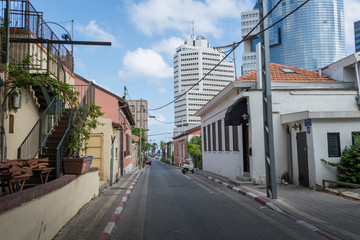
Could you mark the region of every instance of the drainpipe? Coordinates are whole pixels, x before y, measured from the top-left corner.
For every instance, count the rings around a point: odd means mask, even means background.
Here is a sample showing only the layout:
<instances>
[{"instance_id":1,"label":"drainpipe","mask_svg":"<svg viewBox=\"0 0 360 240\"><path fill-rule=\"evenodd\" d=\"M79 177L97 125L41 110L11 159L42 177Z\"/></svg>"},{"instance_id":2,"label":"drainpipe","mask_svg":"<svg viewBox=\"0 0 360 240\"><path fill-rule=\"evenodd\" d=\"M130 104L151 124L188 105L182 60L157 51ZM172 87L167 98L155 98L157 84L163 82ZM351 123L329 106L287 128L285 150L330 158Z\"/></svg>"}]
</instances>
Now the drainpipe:
<instances>
[{"instance_id":1,"label":"drainpipe","mask_svg":"<svg viewBox=\"0 0 360 240\"><path fill-rule=\"evenodd\" d=\"M114 143L116 136L111 136L111 153L110 168L110 186L114 185L113 184L113 170L114 154Z\"/></svg>"},{"instance_id":2,"label":"drainpipe","mask_svg":"<svg viewBox=\"0 0 360 240\"><path fill-rule=\"evenodd\" d=\"M360 109L360 71L359 62L358 62L354 64L356 75L356 80L358 91L358 96L356 98L359 109Z\"/></svg>"},{"instance_id":3,"label":"drainpipe","mask_svg":"<svg viewBox=\"0 0 360 240\"><path fill-rule=\"evenodd\" d=\"M9 50L10 42L9 44L10 34L10 0L6 0L5 18L4 20L6 33L5 46L5 54L6 54L5 58L5 62L6 66L9 66ZM4 114L5 109L1 105L1 129L0 127L1 135L1 141L0 145L1 151L1 161L3 161L5 156L6 159L6 154L4 154L5 146L4 142L5 137L4 122ZM2 90L4 91L5 93L5 88L4 86L4 90L2 89L0 87L0 96L2 96ZM9 79L8 78L8 71L6 71L6 75L5 80ZM4 85L4 82L0 83Z\"/></svg>"},{"instance_id":4,"label":"drainpipe","mask_svg":"<svg viewBox=\"0 0 360 240\"><path fill-rule=\"evenodd\" d=\"M292 156L292 152L291 135L291 131L289 126L287 126L287 159L287 163L289 179L289 183L293 183L293 169Z\"/></svg>"}]
</instances>

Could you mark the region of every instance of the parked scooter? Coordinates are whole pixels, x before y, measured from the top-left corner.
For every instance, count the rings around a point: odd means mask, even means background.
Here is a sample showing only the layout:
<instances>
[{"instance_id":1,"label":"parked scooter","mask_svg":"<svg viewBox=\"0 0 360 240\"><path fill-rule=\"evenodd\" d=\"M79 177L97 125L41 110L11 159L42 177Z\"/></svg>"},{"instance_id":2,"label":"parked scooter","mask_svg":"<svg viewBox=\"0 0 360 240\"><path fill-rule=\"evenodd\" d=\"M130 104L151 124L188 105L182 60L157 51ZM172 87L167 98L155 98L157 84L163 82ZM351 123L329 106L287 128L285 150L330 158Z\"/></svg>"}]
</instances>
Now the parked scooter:
<instances>
[{"instance_id":1,"label":"parked scooter","mask_svg":"<svg viewBox=\"0 0 360 240\"><path fill-rule=\"evenodd\" d=\"M181 163L181 170L183 174L186 174L186 172L191 171L193 174L194 172L194 165L191 159L190 159L186 160L187 161Z\"/></svg>"}]
</instances>

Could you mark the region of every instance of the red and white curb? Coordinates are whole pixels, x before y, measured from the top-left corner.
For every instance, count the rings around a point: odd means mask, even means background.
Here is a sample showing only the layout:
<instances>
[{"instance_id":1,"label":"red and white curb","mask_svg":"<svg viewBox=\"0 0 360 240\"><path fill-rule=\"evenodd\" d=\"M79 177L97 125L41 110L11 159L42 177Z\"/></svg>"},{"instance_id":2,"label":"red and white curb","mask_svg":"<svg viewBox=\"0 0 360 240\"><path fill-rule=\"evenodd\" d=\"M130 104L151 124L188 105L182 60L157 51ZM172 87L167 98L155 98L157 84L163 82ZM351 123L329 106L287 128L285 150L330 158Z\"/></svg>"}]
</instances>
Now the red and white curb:
<instances>
[{"instance_id":1,"label":"red and white curb","mask_svg":"<svg viewBox=\"0 0 360 240\"><path fill-rule=\"evenodd\" d=\"M124 196L109 221L101 235L100 234L99 240L107 240L109 239L122 212L125 207L126 204L138 180L145 169L145 168L140 171L135 179L132 183L130 187L129 187L124 195Z\"/></svg>"},{"instance_id":2,"label":"red and white curb","mask_svg":"<svg viewBox=\"0 0 360 240\"><path fill-rule=\"evenodd\" d=\"M213 181L223 185L230 189L256 201L260 203L265 206L266 206L282 215L295 222L315 232L328 239L333 240L339 240L339 238L316 227L287 213L276 206L268 200L258 196L252 193L222 181L210 176L208 176L202 173L198 172L197 171L198 174L203 176Z\"/></svg>"}]
</instances>

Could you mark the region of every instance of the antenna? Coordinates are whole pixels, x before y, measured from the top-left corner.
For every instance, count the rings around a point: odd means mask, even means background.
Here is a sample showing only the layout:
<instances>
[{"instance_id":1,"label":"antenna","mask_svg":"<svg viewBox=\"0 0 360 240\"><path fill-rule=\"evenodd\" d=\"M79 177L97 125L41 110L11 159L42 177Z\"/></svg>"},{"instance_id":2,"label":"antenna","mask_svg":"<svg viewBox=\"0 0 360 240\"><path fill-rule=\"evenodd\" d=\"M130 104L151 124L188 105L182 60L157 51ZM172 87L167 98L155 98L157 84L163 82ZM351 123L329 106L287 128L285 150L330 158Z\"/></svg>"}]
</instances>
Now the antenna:
<instances>
[{"instance_id":1,"label":"antenna","mask_svg":"<svg viewBox=\"0 0 360 240\"><path fill-rule=\"evenodd\" d=\"M192 39L194 39L194 21L192 21Z\"/></svg>"}]
</instances>

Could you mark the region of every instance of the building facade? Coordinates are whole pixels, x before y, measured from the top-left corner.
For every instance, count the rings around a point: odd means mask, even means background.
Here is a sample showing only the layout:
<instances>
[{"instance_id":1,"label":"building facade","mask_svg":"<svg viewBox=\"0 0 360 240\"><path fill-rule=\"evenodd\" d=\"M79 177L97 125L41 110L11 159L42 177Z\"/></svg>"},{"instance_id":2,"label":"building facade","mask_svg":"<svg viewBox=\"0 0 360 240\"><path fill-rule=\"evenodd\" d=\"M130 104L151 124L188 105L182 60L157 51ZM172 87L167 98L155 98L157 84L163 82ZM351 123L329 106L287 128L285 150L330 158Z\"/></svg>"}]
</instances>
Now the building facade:
<instances>
[{"instance_id":1,"label":"building facade","mask_svg":"<svg viewBox=\"0 0 360 240\"><path fill-rule=\"evenodd\" d=\"M244 44L244 52L242 56L242 76L256 69L256 44L260 42L260 36L258 35L259 27L258 27L253 31L251 31L259 21L259 13L258 4L255 4L253 11L243 12L241 18L241 27L242 37L245 38L249 33L249 36L245 39Z\"/></svg>"},{"instance_id":2,"label":"building facade","mask_svg":"<svg viewBox=\"0 0 360 240\"><path fill-rule=\"evenodd\" d=\"M355 45L355 52L359 52L360 50L360 20L354 23L354 29Z\"/></svg>"},{"instance_id":3,"label":"building facade","mask_svg":"<svg viewBox=\"0 0 360 240\"><path fill-rule=\"evenodd\" d=\"M346 53L345 31L344 8L344 4L343 0L320 0L316 1L310 1L298 10L282 21L278 23L269 30L270 62L315 71L345 57ZM259 39L254 35L258 31L254 31L244 45L243 64L243 75L257 68L254 59L256 52L255 46ZM270 26L292 11L304 2L301 1L284 1L268 16L268 26ZM242 20L242 33L243 37L247 34L259 19L256 15L258 4L257 2L253 11L242 13ZM268 11L276 5L279 0L269 0L267 7Z\"/></svg>"},{"instance_id":4,"label":"building facade","mask_svg":"<svg viewBox=\"0 0 360 240\"><path fill-rule=\"evenodd\" d=\"M287 175L294 184L312 188L322 184L322 179L336 180L336 168L325 165L321 159L335 163L340 161L341 153L345 147L352 144L352 134L360 134L360 116L359 85L355 83L360 81L358 74L359 68L360 54L353 54L321 70L325 74L320 76L317 72L271 63L272 113L273 124L276 178L278 183ZM257 73L254 71L241 77L229 85L196 113L202 118L201 128L202 132L203 169L232 179L249 177L254 183L264 184L266 180L265 169L264 128L262 102L262 93Z\"/></svg>"},{"instance_id":5,"label":"building facade","mask_svg":"<svg viewBox=\"0 0 360 240\"><path fill-rule=\"evenodd\" d=\"M229 83L234 80L234 63L228 62L225 60L221 63L203 80L199 82L211 69L223 59L224 54L211 48L209 43L204 37L200 36L196 37L192 36L176 49L176 53L174 55L174 95L175 103L174 110L175 126L174 135L179 134L193 125L197 125L200 124L200 118L194 115L197 110L198 110L211 99Z\"/></svg>"},{"instance_id":6,"label":"building facade","mask_svg":"<svg viewBox=\"0 0 360 240\"><path fill-rule=\"evenodd\" d=\"M145 134L144 135L147 140L148 138L148 131L147 133L148 125L148 104L147 100L129 100L126 102L128 102L130 109L133 115L133 117L135 121L135 127L140 128L141 123L142 124L142 128L145 130ZM141 112L141 105L143 105L143 108L142 115L140 114Z\"/></svg>"}]
</instances>

